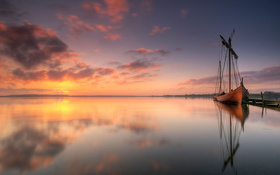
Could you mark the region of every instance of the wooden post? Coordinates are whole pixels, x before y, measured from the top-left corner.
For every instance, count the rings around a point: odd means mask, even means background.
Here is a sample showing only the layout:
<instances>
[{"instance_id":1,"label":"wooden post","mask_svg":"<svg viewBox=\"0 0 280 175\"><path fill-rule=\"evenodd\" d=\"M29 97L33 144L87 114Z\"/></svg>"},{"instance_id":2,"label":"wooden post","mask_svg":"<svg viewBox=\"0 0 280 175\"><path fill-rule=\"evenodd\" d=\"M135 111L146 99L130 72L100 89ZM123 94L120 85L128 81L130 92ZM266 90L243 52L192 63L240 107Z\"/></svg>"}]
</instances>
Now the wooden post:
<instances>
[{"instance_id":1,"label":"wooden post","mask_svg":"<svg viewBox=\"0 0 280 175\"><path fill-rule=\"evenodd\" d=\"M264 105L263 93L261 92L262 104L264 107L265 103Z\"/></svg>"}]
</instances>

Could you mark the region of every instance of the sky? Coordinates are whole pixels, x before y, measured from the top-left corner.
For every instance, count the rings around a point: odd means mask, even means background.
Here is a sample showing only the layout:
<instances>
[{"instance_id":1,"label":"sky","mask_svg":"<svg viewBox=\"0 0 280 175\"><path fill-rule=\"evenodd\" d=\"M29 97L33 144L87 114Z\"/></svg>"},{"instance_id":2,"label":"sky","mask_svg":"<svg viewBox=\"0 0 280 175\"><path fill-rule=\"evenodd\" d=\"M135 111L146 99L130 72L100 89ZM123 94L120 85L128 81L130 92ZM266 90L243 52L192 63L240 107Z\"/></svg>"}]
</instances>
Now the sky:
<instances>
[{"instance_id":1,"label":"sky","mask_svg":"<svg viewBox=\"0 0 280 175\"><path fill-rule=\"evenodd\" d=\"M215 91L217 71L221 48L220 35L227 39L234 29L235 33L232 37L232 46L238 56L238 66L246 88L252 93L258 93L262 91L280 91L280 2L276 0L234 1L215 0L211 1L205 0L86 0L50 0L46 1L32 0L0 0L0 95L23 94L57 94L80 95L155 95L178 94L198 94L211 93Z\"/></svg>"}]
</instances>

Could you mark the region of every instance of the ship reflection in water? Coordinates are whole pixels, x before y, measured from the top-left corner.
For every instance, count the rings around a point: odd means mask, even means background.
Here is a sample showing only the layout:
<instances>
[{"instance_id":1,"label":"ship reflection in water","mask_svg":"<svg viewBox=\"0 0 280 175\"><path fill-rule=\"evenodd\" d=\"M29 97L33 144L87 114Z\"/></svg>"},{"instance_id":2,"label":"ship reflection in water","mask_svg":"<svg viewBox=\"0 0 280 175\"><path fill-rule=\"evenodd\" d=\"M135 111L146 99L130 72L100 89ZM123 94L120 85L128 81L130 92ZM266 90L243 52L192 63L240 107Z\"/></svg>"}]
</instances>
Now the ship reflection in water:
<instances>
[{"instance_id":1,"label":"ship reflection in water","mask_svg":"<svg viewBox=\"0 0 280 175\"><path fill-rule=\"evenodd\" d=\"M240 105L242 104L233 105L225 104L218 102L215 101L216 109L217 107L218 121L219 133L221 145L221 149L223 162L222 172L224 172L228 165L230 164L235 174L236 173L237 175L237 171L234 165L234 157L240 145L239 142L240 136L243 131L244 133L244 126L245 122L249 115L249 109L247 105L245 104Z\"/></svg>"},{"instance_id":2,"label":"ship reflection in water","mask_svg":"<svg viewBox=\"0 0 280 175\"><path fill-rule=\"evenodd\" d=\"M216 174L279 174L280 150L280 121L279 112L267 109L262 117L262 109L254 106L229 106L214 102L210 99L205 98L183 98L121 97L95 98L83 97L76 98L72 97L58 98L49 97L43 98L1 98L0 101L0 175L43 175L52 174L67 175L114 174L118 175L167 174Z\"/></svg>"}]
</instances>

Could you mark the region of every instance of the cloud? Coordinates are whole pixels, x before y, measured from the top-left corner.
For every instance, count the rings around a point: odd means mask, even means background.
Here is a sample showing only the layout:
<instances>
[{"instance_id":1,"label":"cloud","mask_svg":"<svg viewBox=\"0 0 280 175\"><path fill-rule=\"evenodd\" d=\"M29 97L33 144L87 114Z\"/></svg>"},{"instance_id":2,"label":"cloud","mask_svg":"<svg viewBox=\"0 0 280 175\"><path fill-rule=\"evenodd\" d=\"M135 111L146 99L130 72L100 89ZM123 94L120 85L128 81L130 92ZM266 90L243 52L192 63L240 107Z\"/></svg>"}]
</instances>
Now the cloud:
<instances>
[{"instance_id":1,"label":"cloud","mask_svg":"<svg viewBox=\"0 0 280 175\"><path fill-rule=\"evenodd\" d=\"M47 70L29 71L25 71L19 68L16 69L12 71L12 73L14 77L14 79L21 80L26 81L24 82L35 81L65 81L63 80L70 81L74 81L84 79L93 80L100 79L99 75L104 76L110 75L116 72L116 70L112 68L92 68L86 64L82 62L78 63L73 67L67 69L59 70Z\"/></svg>"},{"instance_id":2,"label":"cloud","mask_svg":"<svg viewBox=\"0 0 280 175\"><path fill-rule=\"evenodd\" d=\"M103 76L105 75L109 75L114 73L116 70L111 68L100 68L96 70L97 72L98 73Z\"/></svg>"},{"instance_id":3,"label":"cloud","mask_svg":"<svg viewBox=\"0 0 280 175\"><path fill-rule=\"evenodd\" d=\"M156 49L155 51L163 56L167 55L171 52L167 51L166 51L162 49Z\"/></svg>"},{"instance_id":4,"label":"cloud","mask_svg":"<svg viewBox=\"0 0 280 175\"><path fill-rule=\"evenodd\" d=\"M55 66L59 66L61 59L70 59L71 54L68 50L68 46L62 41L58 37L51 29L45 29L40 26L27 23L18 26L12 25L11 26L0 23L0 47L1 45L0 53L6 56L14 61L18 63L26 69L36 68L40 65Z\"/></svg>"},{"instance_id":5,"label":"cloud","mask_svg":"<svg viewBox=\"0 0 280 175\"><path fill-rule=\"evenodd\" d=\"M108 30L106 26L102 25L96 25L96 28L100 30L102 32L107 32Z\"/></svg>"},{"instance_id":6,"label":"cloud","mask_svg":"<svg viewBox=\"0 0 280 175\"><path fill-rule=\"evenodd\" d=\"M142 48L138 48L140 49L130 50L125 53L139 54L150 54L154 53L154 51L149 49Z\"/></svg>"},{"instance_id":7,"label":"cloud","mask_svg":"<svg viewBox=\"0 0 280 175\"><path fill-rule=\"evenodd\" d=\"M77 63L76 66L77 69L81 69L89 66L89 65L83 62L79 62L81 63Z\"/></svg>"},{"instance_id":8,"label":"cloud","mask_svg":"<svg viewBox=\"0 0 280 175\"><path fill-rule=\"evenodd\" d=\"M112 26L108 25L108 26L97 24L99 25L95 25L95 26L99 31L103 32L107 32L111 30L118 29L121 27L119 26Z\"/></svg>"},{"instance_id":9,"label":"cloud","mask_svg":"<svg viewBox=\"0 0 280 175\"><path fill-rule=\"evenodd\" d=\"M267 67L262 70L258 71L249 71L241 72L241 77L243 77L245 83L246 82L247 82L251 84L257 84L271 82L280 82L280 65L277 65L273 66Z\"/></svg>"},{"instance_id":10,"label":"cloud","mask_svg":"<svg viewBox=\"0 0 280 175\"><path fill-rule=\"evenodd\" d=\"M188 12L186 9L184 9L180 11L182 17L185 18L187 16Z\"/></svg>"},{"instance_id":11,"label":"cloud","mask_svg":"<svg viewBox=\"0 0 280 175\"><path fill-rule=\"evenodd\" d=\"M124 17L124 16L129 10L129 6L126 0L103 0L103 3L93 2L85 1L83 4L83 8L86 10L95 12L98 16L102 17L106 17L109 18L112 23L118 23L122 21Z\"/></svg>"},{"instance_id":12,"label":"cloud","mask_svg":"<svg viewBox=\"0 0 280 175\"><path fill-rule=\"evenodd\" d=\"M104 37L104 39L111 40L117 40L121 38L122 37L118 34L112 33L107 33Z\"/></svg>"},{"instance_id":13,"label":"cloud","mask_svg":"<svg viewBox=\"0 0 280 175\"><path fill-rule=\"evenodd\" d=\"M92 79L94 74L95 74L96 70L87 66L81 66L79 63L76 67L76 68L72 68L61 70L49 70L29 71L25 71L19 68L15 69L12 73L16 79L27 81L54 81L73 80L78 80L87 78L88 79ZM106 70L110 68L103 69L105 68L98 68L99 72L103 73L102 75L107 75L113 70ZM78 71L77 69L76 71L77 67L79 67Z\"/></svg>"},{"instance_id":14,"label":"cloud","mask_svg":"<svg viewBox=\"0 0 280 175\"><path fill-rule=\"evenodd\" d=\"M134 71L143 71L151 69L155 70L156 69L160 67L162 65L157 64L150 60L146 59L140 59L136 60L127 64L124 64L117 67L120 69Z\"/></svg>"},{"instance_id":15,"label":"cloud","mask_svg":"<svg viewBox=\"0 0 280 175\"><path fill-rule=\"evenodd\" d=\"M149 55L155 53L157 53L163 56L164 56L170 53L170 52L163 49L157 49L153 50L144 48L137 48L139 49L129 50L124 53L128 54L141 55Z\"/></svg>"},{"instance_id":16,"label":"cloud","mask_svg":"<svg viewBox=\"0 0 280 175\"><path fill-rule=\"evenodd\" d=\"M153 80L154 76L155 77L159 75L155 73L146 72L137 74L133 74L126 72L121 72L118 74L120 75L114 78L118 81L116 81L117 84L122 85L137 83L146 81L150 81Z\"/></svg>"},{"instance_id":17,"label":"cloud","mask_svg":"<svg viewBox=\"0 0 280 175\"><path fill-rule=\"evenodd\" d=\"M171 29L171 27L163 27L161 28L157 26L154 26L154 27L150 34L148 35L153 36L158 34L162 34Z\"/></svg>"},{"instance_id":18,"label":"cloud","mask_svg":"<svg viewBox=\"0 0 280 175\"><path fill-rule=\"evenodd\" d=\"M0 16L3 17L9 18L15 20L19 20L20 17L25 15L27 13L20 10L20 9L11 3L9 2L11 1L5 0L0 0Z\"/></svg>"},{"instance_id":19,"label":"cloud","mask_svg":"<svg viewBox=\"0 0 280 175\"><path fill-rule=\"evenodd\" d=\"M48 80L56 81L71 80L77 80L84 79L86 78L91 79L95 72L95 69L89 67L85 67L87 68L80 70L76 72L72 71L69 69L64 70L60 71L52 70L48 71L47 76L48 74Z\"/></svg>"},{"instance_id":20,"label":"cloud","mask_svg":"<svg viewBox=\"0 0 280 175\"><path fill-rule=\"evenodd\" d=\"M12 94L24 94L37 93L52 92L52 90L46 89L31 89L21 88L17 89L8 87L6 88L0 88L1 94L7 94L5 95Z\"/></svg>"},{"instance_id":21,"label":"cloud","mask_svg":"<svg viewBox=\"0 0 280 175\"><path fill-rule=\"evenodd\" d=\"M95 28L89 24L81 20L78 16L74 15L63 16L62 14L57 14L57 18L65 22L63 23L68 26L70 31L71 32L79 34L84 33L90 31L95 31Z\"/></svg>"},{"instance_id":22,"label":"cloud","mask_svg":"<svg viewBox=\"0 0 280 175\"><path fill-rule=\"evenodd\" d=\"M242 72L240 73L244 80L245 83L246 81L246 84L254 84L271 83L279 83L280 81L280 65L277 65L273 66L267 67L262 70L258 71L248 71ZM185 81L177 84L180 85L186 85L193 84L191 85L210 84L215 84L216 82L217 77L215 76L208 76L210 77L205 77L198 79L188 79Z\"/></svg>"},{"instance_id":23,"label":"cloud","mask_svg":"<svg viewBox=\"0 0 280 175\"><path fill-rule=\"evenodd\" d=\"M107 62L108 64L113 65L118 65L122 64L118 61L114 60L111 60Z\"/></svg>"},{"instance_id":24,"label":"cloud","mask_svg":"<svg viewBox=\"0 0 280 175\"><path fill-rule=\"evenodd\" d=\"M188 79L185 81L177 84L180 85L189 85L189 84L193 85L208 84L215 84L216 82L217 77L215 76L208 76L210 77L205 77L198 79Z\"/></svg>"},{"instance_id":25,"label":"cloud","mask_svg":"<svg viewBox=\"0 0 280 175\"><path fill-rule=\"evenodd\" d=\"M142 73L140 74L133 75L127 78L130 79L137 80L146 81L151 80L152 77L156 77L158 75L154 73L155 74L147 73Z\"/></svg>"},{"instance_id":26,"label":"cloud","mask_svg":"<svg viewBox=\"0 0 280 175\"><path fill-rule=\"evenodd\" d=\"M22 69L18 68L13 71L12 72L13 75L20 79L28 81L29 80L38 81L44 79L46 79L46 71L42 70L40 71L28 72L24 72Z\"/></svg>"}]
</instances>

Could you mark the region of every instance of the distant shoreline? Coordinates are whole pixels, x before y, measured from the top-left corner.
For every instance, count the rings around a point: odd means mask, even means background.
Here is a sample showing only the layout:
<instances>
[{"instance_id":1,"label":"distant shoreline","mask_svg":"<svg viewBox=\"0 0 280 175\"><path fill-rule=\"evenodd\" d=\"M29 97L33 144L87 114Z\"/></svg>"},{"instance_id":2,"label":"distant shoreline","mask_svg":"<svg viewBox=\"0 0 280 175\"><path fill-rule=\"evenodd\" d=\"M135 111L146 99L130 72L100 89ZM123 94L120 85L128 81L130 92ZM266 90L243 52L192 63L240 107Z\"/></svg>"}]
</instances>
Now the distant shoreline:
<instances>
[{"instance_id":1,"label":"distant shoreline","mask_svg":"<svg viewBox=\"0 0 280 175\"><path fill-rule=\"evenodd\" d=\"M164 97L168 98L173 97L198 97L211 98L215 95L213 94L199 94L181 95L53 95L41 94L43 95L37 94L21 94L19 95L12 95L0 96L1 97Z\"/></svg>"},{"instance_id":2,"label":"distant shoreline","mask_svg":"<svg viewBox=\"0 0 280 175\"><path fill-rule=\"evenodd\" d=\"M65 97L159 97L172 98L176 97L193 98L211 98L216 94L194 94L176 95L57 95L39 94L20 94L16 95L12 95L0 96L1 97L39 97L60 97L58 98ZM254 93L249 95L249 98L261 98L261 94L259 93ZM273 93L275 94L280 96L280 93ZM267 94L266 96L268 96Z\"/></svg>"}]
</instances>

